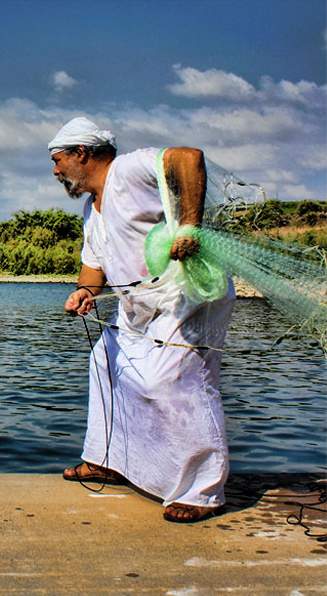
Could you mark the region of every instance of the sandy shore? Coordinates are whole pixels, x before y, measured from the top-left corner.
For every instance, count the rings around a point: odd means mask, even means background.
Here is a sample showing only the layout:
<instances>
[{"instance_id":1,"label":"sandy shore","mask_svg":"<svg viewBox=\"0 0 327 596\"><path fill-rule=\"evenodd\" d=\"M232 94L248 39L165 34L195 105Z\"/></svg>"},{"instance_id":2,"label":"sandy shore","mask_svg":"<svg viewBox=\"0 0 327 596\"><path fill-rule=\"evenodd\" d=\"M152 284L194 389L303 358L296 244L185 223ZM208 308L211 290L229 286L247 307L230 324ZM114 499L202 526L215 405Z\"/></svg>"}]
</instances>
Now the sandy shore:
<instances>
[{"instance_id":1,"label":"sandy shore","mask_svg":"<svg viewBox=\"0 0 327 596\"><path fill-rule=\"evenodd\" d=\"M8 274L0 274L0 282L9 283L66 283L77 283L77 275L24 275L16 276ZM237 297L242 298L262 297L262 295L256 290L244 282L235 279L235 285Z\"/></svg>"},{"instance_id":2,"label":"sandy shore","mask_svg":"<svg viewBox=\"0 0 327 596\"><path fill-rule=\"evenodd\" d=\"M15 275L2 273L0 276L0 282L6 283L10 282L11 283L77 283L77 275L73 274L56 274L50 275L46 274L34 275Z\"/></svg>"},{"instance_id":3,"label":"sandy shore","mask_svg":"<svg viewBox=\"0 0 327 596\"><path fill-rule=\"evenodd\" d=\"M58 475L2 474L0 486L1 526L0 594L11 594L109 594L120 595L137 594L183 596L223 594L300 596L326 593L327 543L305 536L303 526L288 524L288 515L298 516L301 502L311 506L318 501L320 482L312 486L313 477L257 477L253 475L232 477L226 488L228 507L218 516L195 524L183 525L163 521L161 504L147 499L128 487L107 487L100 493L90 492L77 483L67 483ZM311 532L321 535L324 530L323 512L305 508L305 520Z\"/></svg>"}]
</instances>

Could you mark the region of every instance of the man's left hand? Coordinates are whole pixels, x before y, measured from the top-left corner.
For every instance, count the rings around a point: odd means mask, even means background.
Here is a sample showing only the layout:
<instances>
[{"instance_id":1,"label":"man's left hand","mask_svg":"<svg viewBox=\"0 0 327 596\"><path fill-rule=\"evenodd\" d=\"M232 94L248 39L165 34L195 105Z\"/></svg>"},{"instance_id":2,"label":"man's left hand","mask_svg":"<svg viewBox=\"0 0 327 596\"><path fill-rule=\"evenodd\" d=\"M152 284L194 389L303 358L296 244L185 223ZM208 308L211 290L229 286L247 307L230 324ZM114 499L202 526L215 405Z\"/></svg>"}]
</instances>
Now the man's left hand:
<instances>
[{"instance_id":1,"label":"man's left hand","mask_svg":"<svg viewBox=\"0 0 327 596\"><path fill-rule=\"evenodd\" d=\"M172 246L171 250L170 255L173 260L178 260L182 261L186 258L198 252L200 247L198 240L189 236L180 237L175 240Z\"/></svg>"}]
</instances>

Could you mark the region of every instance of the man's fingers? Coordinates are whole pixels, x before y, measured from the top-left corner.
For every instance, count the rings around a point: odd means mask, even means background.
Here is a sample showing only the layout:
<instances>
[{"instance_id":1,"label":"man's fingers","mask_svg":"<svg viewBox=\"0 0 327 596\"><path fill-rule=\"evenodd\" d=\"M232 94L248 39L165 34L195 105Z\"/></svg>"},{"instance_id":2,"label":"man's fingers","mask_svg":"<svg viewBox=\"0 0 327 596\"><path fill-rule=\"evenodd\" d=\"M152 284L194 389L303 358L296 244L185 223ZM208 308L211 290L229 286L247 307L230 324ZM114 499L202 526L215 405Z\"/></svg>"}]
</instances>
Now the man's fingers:
<instances>
[{"instance_id":1,"label":"man's fingers","mask_svg":"<svg viewBox=\"0 0 327 596\"><path fill-rule=\"evenodd\" d=\"M64 309L69 312L70 311L75 311L80 305L80 300L78 297L71 295L67 300L64 305Z\"/></svg>"},{"instance_id":2,"label":"man's fingers","mask_svg":"<svg viewBox=\"0 0 327 596\"><path fill-rule=\"evenodd\" d=\"M64 306L64 310L67 312L71 312L75 311L78 306L79 305L74 305L74 303L70 301L66 301L65 305Z\"/></svg>"},{"instance_id":3,"label":"man's fingers","mask_svg":"<svg viewBox=\"0 0 327 596\"><path fill-rule=\"evenodd\" d=\"M68 312L78 314L82 314L87 311L88 313L92 306L92 301L88 292L84 290L79 290L74 292L69 296L64 305L64 309Z\"/></svg>"},{"instance_id":4,"label":"man's fingers","mask_svg":"<svg viewBox=\"0 0 327 596\"><path fill-rule=\"evenodd\" d=\"M79 315L87 314L92 309L93 305L93 301L88 298L85 298L76 312Z\"/></svg>"}]
</instances>

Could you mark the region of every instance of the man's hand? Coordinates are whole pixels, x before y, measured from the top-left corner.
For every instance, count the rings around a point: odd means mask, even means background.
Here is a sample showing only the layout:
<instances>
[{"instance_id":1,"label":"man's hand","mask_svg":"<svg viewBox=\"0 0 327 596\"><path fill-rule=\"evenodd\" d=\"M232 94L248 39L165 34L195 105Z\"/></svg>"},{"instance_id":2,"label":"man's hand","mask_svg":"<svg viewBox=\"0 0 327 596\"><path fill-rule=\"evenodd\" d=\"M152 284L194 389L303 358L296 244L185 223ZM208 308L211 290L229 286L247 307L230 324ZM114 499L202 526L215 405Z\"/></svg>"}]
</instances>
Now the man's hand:
<instances>
[{"instance_id":1,"label":"man's hand","mask_svg":"<svg viewBox=\"0 0 327 596\"><path fill-rule=\"evenodd\" d=\"M191 256L199 251L199 243L196 239L189 236L180 237L175 240L172 246L171 250L170 255L173 260L178 260L183 261L187 257Z\"/></svg>"},{"instance_id":2,"label":"man's hand","mask_svg":"<svg viewBox=\"0 0 327 596\"><path fill-rule=\"evenodd\" d=\"M74 315L78 315L87 314L92 309L93 305L93 297L90 291L84 288L82 288L75 291L69 296L64 305L65 311L69 313Z\"/></svg>"}]
</instances>

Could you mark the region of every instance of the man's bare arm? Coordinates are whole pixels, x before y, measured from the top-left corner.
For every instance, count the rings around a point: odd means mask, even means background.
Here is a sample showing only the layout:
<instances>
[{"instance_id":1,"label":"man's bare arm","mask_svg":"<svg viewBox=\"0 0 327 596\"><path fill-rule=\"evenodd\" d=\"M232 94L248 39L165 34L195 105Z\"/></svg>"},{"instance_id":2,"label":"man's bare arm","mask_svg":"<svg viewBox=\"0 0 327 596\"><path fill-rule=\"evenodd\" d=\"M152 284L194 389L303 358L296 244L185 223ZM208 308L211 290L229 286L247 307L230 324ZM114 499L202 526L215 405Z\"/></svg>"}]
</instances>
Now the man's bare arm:
<instances>
[{"instance_id":1,"label":"man's bare arm","mask_svg":"<svg viewBox=\"0 0 327 596\"><path fill-rule=\"evenodd\" d=\"M93 305L93 296L100 294L105 283L106 279L102 270L94 269L83 264L79 275L78 284L79 288L70 295L65 303L64 307L66 311L75 314L85 314L89 312Z\"/></svg>"},{"instance_id":2,"label":"man's bare arm","mask_svg":"<svg viewBox=\"0 0 327 596\"><path fill-rule=\"evenodd\" d=\"M180 213L179 224L182 225L190 224L194 226L200 226L202 221L206 188L206 171L203 153L200 149L186 148L183 147L179 148L170 148L165 151L164 156L164 167L167 178L174 180L180 200ZM198 242L192 238L186 236L177 239L174 243L171 250L171 257L176 260L183 260L184 258L193 254L198 250Z\"/></svg>"}]
</instances>

